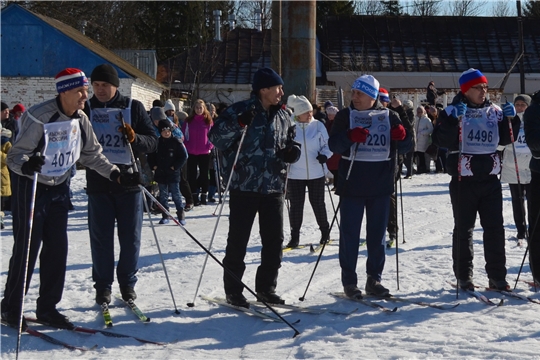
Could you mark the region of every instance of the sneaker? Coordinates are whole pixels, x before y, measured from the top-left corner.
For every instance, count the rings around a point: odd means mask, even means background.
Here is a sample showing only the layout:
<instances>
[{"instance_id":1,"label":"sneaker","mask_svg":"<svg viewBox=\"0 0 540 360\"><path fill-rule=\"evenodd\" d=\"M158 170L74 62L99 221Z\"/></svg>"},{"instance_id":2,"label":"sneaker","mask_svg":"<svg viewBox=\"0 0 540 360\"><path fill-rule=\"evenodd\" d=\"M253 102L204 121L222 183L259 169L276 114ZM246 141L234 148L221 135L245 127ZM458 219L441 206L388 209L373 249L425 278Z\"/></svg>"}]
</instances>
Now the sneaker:
<instances>
[{"instance_id":1,"label":"sneaker","mask_svg":"<svg viewBox=\"0 0 540 360\"><path fill-rule=\"evenodd\" d=\"M186 204L184 208L184 211L187 212L193 209L194 205L192 204Z\"/></svg>"},{"instance_id":2,"label":"sneaker","mask_svg":"<svg viewBox=\"0 0 540 360\"><path fill-rule=\"evenodd\" d=\"M20 313L15 311L7 311L1 313L1 317L2 321L6 323L7 325L16 329L18 329L19 325L19 319ZM25 331L28 327L24 317L23 315L22 324L22 331Z\"/></svg>"},{"instance_id":3,"label":"sneaker","mask_svg":"<svg viewBox=\"0 0 540 360\"><path fill-rule=\"evenodd\" d=\"M159 222L159 224L163 225L164 224L169 224L170 220L167 218L162 218Z\"/></svg>"},{"instance_id":4,"label":"sneaker","mask_svg":"<svg viewBox=\"0 0 540 360\"><path fill-rule=\"evenodd\" d=\"M348 285L344 286L344 292L347 297L353 299L358 299L358 300L363 298L361 290L355 285Z\"/></svg>"},{"instance_id":5,"label":"sneaker","mask_svg":"<svg viewBox=\"0 0 540 360\"><path fill-rule=\"evenodd\" d=\"M503 279L501 280L499 280L489 279L489 288L498 290L503 291L511 291L510 285L509 285L507 281Z\"/></svg>"},{"instance_id":6,"label":"sneaker","mask_svg":"<svg viewBox=\"0 0 540 360\"><path fill-rule=\"evenodd\" d=\"M244 297L242 293L238 294L227 294L226 296L226 300L228 304L235 306L247 308L249 309L250 308L250 304L248 303L246 298Z\"/></svg>"},{"instance_id":7,"label":"sneaker","mask_svg":"<svg viewBox=\"0 0 540 360\"><path fill-rule=\"evenodd\" d=\"M285 301L278 295L274 292L257 292L257 297L259 301L263 301L267 303L274 304L285 304Z\"/></svg>"},{"instance_id":8,"label":"sneaker","mask_svg":"<svg viewBox=\"0 0 540 360\"><path fill-rule=\"evenodd\" d=\"M111 300L111 290L107 288L103 289L96 289L96 297L95 299L97 304L101 305L102 304L105 302L105 303L110 304Z\"/></svg>"},{"instance_id":9,"label":"sneaker","mask_svg":"<svg viewBox=\"0 0 540 360\"><path fill-rule=\"evenodd\" d=\"M119 288L122 296L122 298L124 301L135 300L137 297L136 293L133 287L129 286L124 286Z\"/></svg>"},{"instance_id":10,"label":"sneaker","mask_svg":"<svg viewBox=\"0 0 540 360\"><path fill-rule=\"evenodd\" d=\"M59 313L55 308L51 310L46 312L36 311L36 315L37 319L44 323L45 323L49 326L55 327L61 329L73 329L76 327L69 321L68 317L67 317Z\"/></svg>"},{"instance_id":11,"label":"sneaker","mask_svg":"<svg viewBox=\"0 0 540 360\"><path fill-rule=\"evenodd\" d=\"M461 289L466 290L474 290L475 288L475 286L471 278L465 279L467 280L458 279L458 285Z\"/></svg>"},{"instance_id":12,"label":"sneaker","mask_svg":"<svg viewBox=\"0 0 540 360\"><path fill-rule=\"evenodd\" d=\"M367 295L373 295L379 297L389 297L391 296L388 289L384 287L381 283L370 276L368 276L366 283L365 290Z\"/></svg>"}]
</instances>

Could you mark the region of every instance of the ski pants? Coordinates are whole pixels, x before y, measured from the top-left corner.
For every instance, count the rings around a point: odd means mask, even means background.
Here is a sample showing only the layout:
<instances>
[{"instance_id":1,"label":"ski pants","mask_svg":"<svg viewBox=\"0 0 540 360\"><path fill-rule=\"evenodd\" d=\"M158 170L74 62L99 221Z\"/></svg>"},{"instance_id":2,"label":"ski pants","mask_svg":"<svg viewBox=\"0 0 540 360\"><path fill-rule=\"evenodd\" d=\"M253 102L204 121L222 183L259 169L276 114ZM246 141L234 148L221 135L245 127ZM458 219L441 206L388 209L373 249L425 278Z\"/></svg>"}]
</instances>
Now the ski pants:
<instances>
[{"instance_id":1,"label":"ski pants","mask_svg":"<svg viewBox=\"0 0 540 360\"><path fill-rule=\"evenodd\" d=\"M359 245L361 226L365 209L366 217L366 241L368 257L366 264L366 271L367 275L380 282L381 280L385 262L386 232L386 227L388 220L390 204L390 194L378 197L372 198L352 197L342 196L340 202L340 217L341 221L339 249L339 258L341 269L341 278L343 286L352 285L357 285L357 275L356 271L359 249Z\"/></svg>"},{"instance_id":2,"label":"ski pants","mask_svg":"<svg viewBox=\"0 0 540 360\"><path fill-rule=\"evenodd\" d=\"M327 231L329 227L324 199L325 195L325 177L321 177L321 178L308 180L296 179L289 179L288 182L287 197L290 202L290 212L289 214L291 230L291 235L299 234L303 219L306 187L307 187L310 204L313 209L317 223L321 231Z\"/></svg>"},{"instance_id":3,"label":"ski pants","mask_svg":"<svg viewBox=\"0 0 540 360\"><path fill-rule=\"evenodd\" d=\"M38 183L35 201L32 231L31 235L26 292L28 290L40 248L40 280L39 297L37 301L37 311L44 313L56 308L62 297L65 278L67 254L68 250L67 223L69 204L69 188L66 182L56 186L48 186ZM20 311L23 292L23 287L29 232L29 220L32 194L33 180L27 177L18 175L12 172L11 182L12 186L12 205L14 242L12 255L9 262L9 269L3 298L1 306L2 312L9 311Z\"/></svg>"},{"instance_id":4,"label":"ski pants","mask_svg":"<svg viewBox=\"0 0 540 360\"><path fill-rule=\"evenodd\" d=\"M199 193L199 189L202 194L206 194L208 192L209 180L209 170L210 154L195 155L189 154L187 162L187 176L192 193Z\"/></svg>"},{"instance_id":5,"label":"ski pants","mask_svg":"<svg viewBox=\"0 0 540 360\"><path fill-rule=\"evenodd\" d=\"M121 287L129 286L134 287L137 280L138 263L140 247L143 214L142 209L142 192L106 193L98 193L88 194L88 220L92 260L92 275L95 289L111 289L114 278L115 255L114 250L114 235L115 221L117 224L117 230L120 247L120 252L116 271L118 282Z\"/></svg>"},{"instance_id":6,"label":"ski pants","mask_svg":"<svg viewBox=\"0 0 540 360\"><path fill-rule=\"evenodd\" d=\"M529 210L529 260L533 276L536 281L540 281L540 173L538 172L531 171L530 196L528 196Z\"/></svg>"},{"instance_id":7,"label":"ski pants","mask_svg":"<svg viewBox=\"0 0 540 360\"><path fill-rule=\"evenodd\" d=\"M257 270L255 284L256 292L274 292L277 285L278 270L281 266L282 252L282 244L284 239L283 228L283 194L262 195L257 193L239 192L231 192L229 205L230 209L229 226L225 258L223 264L234 276L225 270L224 275L224 286L226 294L238 294L242 293L244 286L240 281L243 276L246 267L244 261L251 231L255 217L258 212L261 243L261 262Z\"/></svg>"},{"instance_id":8,"label":"ski pants","mask_svg":"<svg viewBox=\"0 0 540 360\"><path fill-rule=\"evenodd\" d=\"M526 229L525 223L526 215L525 204L524 200L527 199L527 206L529 206L530 188L530 184L509 184L512 201L513 216L516 228L519 235L525 235Z\"/></svg>"},{"instance_id":9,"label":"ski pants","mask_svg":"<svg viewBox=\"0 0 540 360\"><path fill-rule=\"evenodd\" d=\"M505 239L503 221L503 209L501 184L497 176L490 176L489 179L480 181L473 178L462 177L460 182L457 176L452 178L449 187L454 219L453 240L453 269L457 279L466 280L473 277L473 235L476 219L478 213L483 231L483 238L484 254L486 263L485 268L488 278L498 281L506 279L506 272Z\"/></svg>"}]
</instances>

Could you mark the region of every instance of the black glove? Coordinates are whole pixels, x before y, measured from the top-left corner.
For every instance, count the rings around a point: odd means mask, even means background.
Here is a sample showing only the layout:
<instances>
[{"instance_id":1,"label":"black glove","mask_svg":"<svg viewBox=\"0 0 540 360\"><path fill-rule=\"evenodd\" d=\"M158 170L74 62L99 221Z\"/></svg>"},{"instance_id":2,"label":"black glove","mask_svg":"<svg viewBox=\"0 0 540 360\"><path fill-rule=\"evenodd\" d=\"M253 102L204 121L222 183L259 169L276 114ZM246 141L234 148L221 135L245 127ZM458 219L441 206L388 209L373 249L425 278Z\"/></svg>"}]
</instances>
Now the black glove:
<instances>
[{"instance_id":1,"label":"black glove","mask_svg":"<svg viewBox=\"0 0 540 360\"><path fill-rule=\"evenodd\" d=\"M242 128L250 125L252 122L256 114L254 110L249 110L243 113L238 116L238 122Z\"/></svg>"},{"instance_id":2,"label":"black glove","mask_svg":"<svg viewBox=\"0 0 540 360\"><path fill-rule=\"evenodd\" d=\"M324 155L319 153L317 157L316 158L319 162L320 164L324 164L326 163L328 159L327 156Z\"/></svg>"},{"instance_id":3,"label":"black glove","mask_svg":"<svg viewBox=\"0 0 540 360\"><path fill-rule=\"evenodd\" d=\"M43 165L45 164L45 160L44 162L45 157L43 156L34 155L30 157L28 161L24 163L21 167L21 170L23 174L33 176L35 172L40 173Z\"/></svg>"},{"instance_id":4,"label":"black glove","mask_svg":"<svg viewBox=\"0 0 540 360\"><path fill-rule=\"evenodd\" d=\"M299 160L301 153L301 149L299 144L298 143L294 143L278 151L277 155L286 163L290 163L291 164L296 162Z\"/></svg>"},{"instance_id":5,"label":"black glove","mask_svg":"<svg viewBox=\"0 0 540 360\"><path fill-rule=\"evenodd\" d=\"M118 170L116 170L111 173L110 178L113 181L118 182L121 186L126 187L131 187L138 186L140 183L141 185L139 173L138 172L130 173L125 173L121 174Z\"/></svg>"}]
</instances>

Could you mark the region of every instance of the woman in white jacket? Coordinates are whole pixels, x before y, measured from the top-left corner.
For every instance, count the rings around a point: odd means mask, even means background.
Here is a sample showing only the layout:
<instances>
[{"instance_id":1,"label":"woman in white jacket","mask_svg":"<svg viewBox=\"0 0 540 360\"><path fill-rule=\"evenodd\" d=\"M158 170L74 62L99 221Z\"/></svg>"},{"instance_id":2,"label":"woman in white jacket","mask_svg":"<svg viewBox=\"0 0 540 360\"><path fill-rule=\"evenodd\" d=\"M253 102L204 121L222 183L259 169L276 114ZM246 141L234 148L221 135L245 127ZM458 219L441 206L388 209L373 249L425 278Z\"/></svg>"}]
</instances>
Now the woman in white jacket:
<instances>
[{"instance_id":1,"label":"woman in white jacket","mask_svg":"<svg viewBox=\"0 0 540 360\"><path fill-rule=\"evenodd\" d=\"M427 168L426 164L430 164L430 157L425 152L429 146L431 142L431 134L433 131L433 125L431 121L428 117L425 110L423 106L418 106L416 112L417 116L417 120L415 124L416 128L415 127L416 138L415 153L417 168L416 174L429 173L429 169Z\"/></svg>"},{"instance_id":2,"label":"woman in white jacket","mask_svg":"<svg viewBox=\"0 0 540 360\"><path fill-rule=\"evenodd\" d=\"M524 200L530 192L531 172L529 166L532 155L530 150L525 141L523 125L523 113L531 102L531 98L527 95L519 95L514 100L514 104L517 114L516 116L520 119L520 130L518 134L514 134L515 158L514 155L514 148L511 143L505 147L502 164L501 177L501 182L505 182L509 184L511 194L514 219L517 232L517 237L518 241L524 239L526 232L525 211ZM517 160L518 171L520 180L518 185L515 160Z\"/></svg>"},{"instance_id":3,"label":"woman in white jacket","mask_svg":"<svg viewBox=\"0 0 540 360\"><path fill-rule=\"evenodd\" d=\"M287 247L297 247L299 243L300 233L303 217L303 211L305 199L305 190L307 186L309 199L321 232L321 243L328 241L330 232L324 200L325 194L325 174L327 170L325 164L327 160L332 154L328 146L328 133L323 123L313 118L313 109L311 103L303 96L290 95L288 99L288 107L294 109L293 118L296 125L296 134L295 141L301 144L301 155L299 160L290 166L288 175L287 196L290 202L290 210L289 214L291 230L291 239Z\"/></svg>"}]
</instances>

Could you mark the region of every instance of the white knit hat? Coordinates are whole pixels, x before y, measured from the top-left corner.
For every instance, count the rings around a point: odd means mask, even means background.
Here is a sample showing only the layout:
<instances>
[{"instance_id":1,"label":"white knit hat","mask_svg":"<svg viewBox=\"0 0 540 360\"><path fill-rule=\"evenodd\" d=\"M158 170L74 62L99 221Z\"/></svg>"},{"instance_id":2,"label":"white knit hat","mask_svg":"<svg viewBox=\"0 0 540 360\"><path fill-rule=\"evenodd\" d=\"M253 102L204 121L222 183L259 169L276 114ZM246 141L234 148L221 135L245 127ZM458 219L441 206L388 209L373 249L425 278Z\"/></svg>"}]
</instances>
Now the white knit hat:
<instances>
[{"instance_id":1,"label":"white knit hat","mask_svg":"<svg viewBox=\"0 0 540 360\"><path fill-rule=\"evenodd\" d=\"M356 79L352 86L352 89L358 90L368 95L373 99L377 99L379 92L379 81L371 75L363 75Z\"/></svg>"},{"instance_id":2,"label":"white knit hat","mask_svg":"<svg viewBox=\"0 0 540 360\"><path fill-rule=\"evenodd\" d=\"M313 108L311 104L308 99L304 96L303 95L299 96L294 95L290 95L287 102L287 106L293 109L294 111L294 115L297 116L313 110Z\"/></svg>"},{"instance_id":3,"label":"white knit hat","mask_svg":"<svg viewBox=\"0 0 540 360\"><path fill-rule=\"evenodd\" d=\"M168 99L165 104L164 107L164 111L166 111L171 110L176 111L175 105L173 103L171 99Z\"/></svg>"},{"instance_id":4,"label":"white knit hat","mask_svg":"<svg viewBox=\"0 0 540 360\"><path fill-rule=\"evenodd\" d=\"M327 108L326 109L326 113L330 115L336 115L338 113L339 109L337 107L331 106Z\"/></svg>"}]
</instances>

